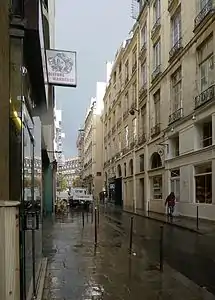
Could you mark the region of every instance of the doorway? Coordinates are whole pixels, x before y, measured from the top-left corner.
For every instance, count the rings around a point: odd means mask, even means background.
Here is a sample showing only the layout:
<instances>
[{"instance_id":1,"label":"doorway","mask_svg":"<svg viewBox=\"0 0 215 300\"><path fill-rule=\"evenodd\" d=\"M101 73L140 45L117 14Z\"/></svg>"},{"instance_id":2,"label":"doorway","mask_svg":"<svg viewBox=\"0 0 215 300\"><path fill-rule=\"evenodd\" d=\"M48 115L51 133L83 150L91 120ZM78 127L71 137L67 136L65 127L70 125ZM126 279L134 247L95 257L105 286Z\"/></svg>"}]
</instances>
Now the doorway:
<instances>
[{"instance_id":1,"label":"doorway","mask_svg":"<svg viewBox=\"0 0 215 300\"><path fill-rule=\"evenodd\" d=\"M119 206L123 206L122 193L122 178L116 178L115 181L115 205Z\"/></svg>"}]
</instances>

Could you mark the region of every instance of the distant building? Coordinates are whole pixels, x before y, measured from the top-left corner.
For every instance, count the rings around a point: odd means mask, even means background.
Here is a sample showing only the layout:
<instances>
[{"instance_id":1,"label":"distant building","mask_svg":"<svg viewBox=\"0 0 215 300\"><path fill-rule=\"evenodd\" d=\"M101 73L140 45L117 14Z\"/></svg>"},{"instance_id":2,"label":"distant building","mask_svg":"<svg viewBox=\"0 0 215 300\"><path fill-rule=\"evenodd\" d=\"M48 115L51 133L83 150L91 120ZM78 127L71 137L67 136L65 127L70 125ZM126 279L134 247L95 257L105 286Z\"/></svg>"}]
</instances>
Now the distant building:
<instances>
[{"instance_id":1,"label":"distant building","mask_svg":"<svg viewBox=\"0 0 215 300\"><path fill-rule=\"evenodd\" d=\"M64 162L64 157L62 151L63 153L63 139L65 136L65 135L62 131L62 111L60 110L55 109L55 138L54 142L55 148L55 155L58 165L58 166L62 166Z\"/></svg>"},{"instance_id":2,"label":"distant building","mask_svg":"<svg viewBox=\"0 0 215 300\"><path fill-rule=\"evenodd\" d=\"M79 133L79 143L76 143L79 147L81 154L81 172L84 186L88 188L88 192L93 193L96 199L103 188L103 171L102 173L103 167L103 130L101 118L101 113L103 109L103 97L105 92L106 84L105 82L97 82L96 91L96 97L91 99L91 103L86 116L84 124L84 129L80 135Z\"/></svg>"},{"instance_id":3,"label":"distant building","mask_svg":"<svg viewBox=\"0 0 215 300\"><path fill-rule=\"evenodd\" d=\"M71 157L73 158L66 159L64 163L60 167L59 165L58 171L58 175L65 179L68 187L72 187L73 181L78 177L79 173L79 157Z\"/></svg>"}]
</instances>

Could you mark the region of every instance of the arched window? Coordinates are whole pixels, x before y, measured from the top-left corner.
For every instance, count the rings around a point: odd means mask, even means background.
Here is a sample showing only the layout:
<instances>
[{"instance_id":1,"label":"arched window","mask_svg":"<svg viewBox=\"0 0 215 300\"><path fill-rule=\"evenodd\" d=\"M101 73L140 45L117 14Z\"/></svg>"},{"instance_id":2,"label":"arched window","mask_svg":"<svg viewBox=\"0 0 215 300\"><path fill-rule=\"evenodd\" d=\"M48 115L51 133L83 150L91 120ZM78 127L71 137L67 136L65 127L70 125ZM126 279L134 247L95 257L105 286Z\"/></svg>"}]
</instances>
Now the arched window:
<instances>
[{"instance_id":1,"label":"arched window","mask_svg":"<svg viewBox=\"0 0 215 300\"><path fill-rule=\"evenodd\" d=\"M162 165L162 163L160 155L156 152L154 152L151 157L151 169L155 169L161 167Z\"/></svg>"},{"instance_id":2,"label":"arched window","mask_svg":"<svg viewBox=\"0 0 215 300\"><path fill-rule=\"evenodd\" d=\"M124 163L124 176L126 177L127 176L126 163Z\"/></svg>"},{"instance_id":3,"label":"arched window","mask_svg":"<svg viewBox=\"0 0 215 300\"><path fill-rule=\"evenodd\" d=\"M117 167L117 175L118 177L122 177L121 165L119 164Z\"/></svg>"},{"instance_id":4,"label":"arched window","mask_svg":"<svg viewBox=\"0 0 215 300\"><path fill-rule=\"evenodd\" d=\"M129 175L133 175L133 159L131 159L129 163Z\"/></svg>"}]
</instances>

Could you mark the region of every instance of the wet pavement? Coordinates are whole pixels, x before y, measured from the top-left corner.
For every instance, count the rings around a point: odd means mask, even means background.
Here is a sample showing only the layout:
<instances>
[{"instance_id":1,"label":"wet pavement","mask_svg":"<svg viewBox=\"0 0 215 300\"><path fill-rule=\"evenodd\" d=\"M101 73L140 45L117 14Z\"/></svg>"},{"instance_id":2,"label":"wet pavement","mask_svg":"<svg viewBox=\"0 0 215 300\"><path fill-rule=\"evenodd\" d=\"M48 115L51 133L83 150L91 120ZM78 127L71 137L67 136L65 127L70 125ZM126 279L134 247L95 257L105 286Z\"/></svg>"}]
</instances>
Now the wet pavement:
<instances>
[{"instance_id":1,"label":"wet pavement","mask_svg":"<svg viewBox=\"0 0 215 300\"><path fill-rule=\"evenodd\" d=\"M98 233L98 244L95 248L94 239L94 223L92 223L91 215L85 216L85 223L83 228L82 217L82 213L70 213L62 218L48 219L44 221L43 241L44 255L48 257L48 265L43 296L43 300L96 300L109 299L113 300L142 299L152 300L159 299L167 299L178 300L183 298L187 300L201 300L199 299L215 300L214 296L198 286L165 263L163 274L159 270L159 243L160 231L158 226L155 230L153 223L148 223L143 224L142 221L135 220L134 225L134 235L132 253L130 256L128 249L129 243L129 225L130 220L128 216L115 214L113 211L106 211L106 214L100 213ZM153 239L150 233L151 231L154 235ZM147 229L147 236L145 233Z\"/></svg>"}]
</instances>

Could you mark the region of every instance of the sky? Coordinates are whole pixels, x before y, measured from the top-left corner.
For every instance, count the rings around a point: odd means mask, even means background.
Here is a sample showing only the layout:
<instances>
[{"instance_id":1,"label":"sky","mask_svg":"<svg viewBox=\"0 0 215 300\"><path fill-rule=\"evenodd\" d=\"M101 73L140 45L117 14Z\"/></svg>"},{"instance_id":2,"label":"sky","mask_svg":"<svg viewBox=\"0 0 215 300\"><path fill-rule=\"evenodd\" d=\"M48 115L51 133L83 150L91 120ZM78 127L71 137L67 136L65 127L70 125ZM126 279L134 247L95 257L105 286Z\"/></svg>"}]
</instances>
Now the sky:
<instances>
[{"instance_id":1,"label":"sky","mask_svg":"<svg viewBox=\"0 0 215 300\"><path fill-rule=\"evenodd\" d=\"M73 156L77 154L76 143L78 129L83 127L85 116L90 103L90 99L95 96L96 90L96 81L105 81L106 77L106 62L113 60L116 52L120 45L128 36L128 34L132 27L133 21L131 17L131 6L132 0L93 0L89 1L85 0L55 0L56 5L55 34L55 48L60 49L77 51L77 88L59 87L56 88L56 105L58 109L62 109L62 125L65 136L63 147L64 154L66 158Z\"/></svg>"}]
</instances>

